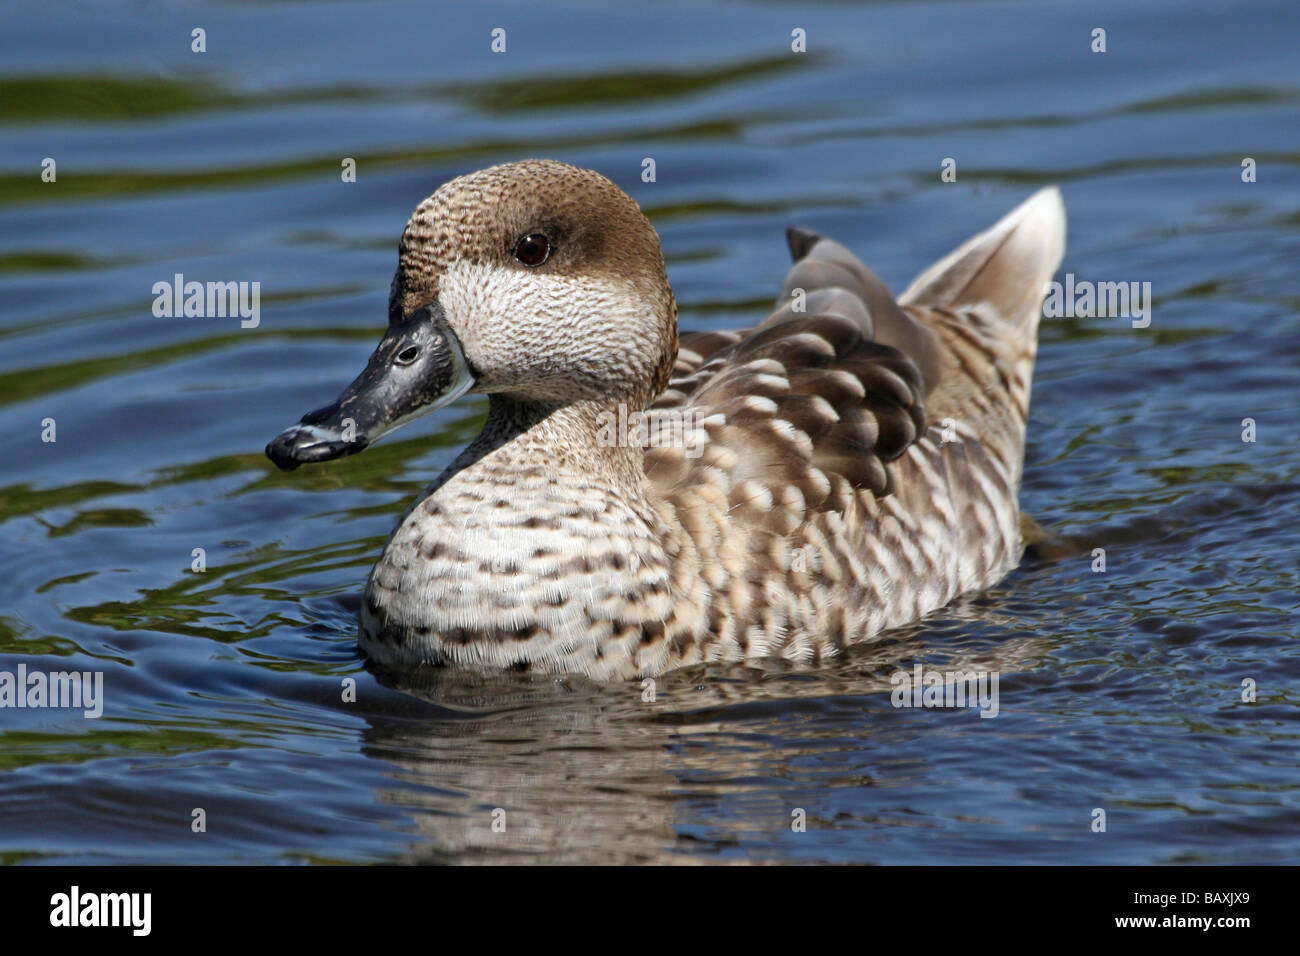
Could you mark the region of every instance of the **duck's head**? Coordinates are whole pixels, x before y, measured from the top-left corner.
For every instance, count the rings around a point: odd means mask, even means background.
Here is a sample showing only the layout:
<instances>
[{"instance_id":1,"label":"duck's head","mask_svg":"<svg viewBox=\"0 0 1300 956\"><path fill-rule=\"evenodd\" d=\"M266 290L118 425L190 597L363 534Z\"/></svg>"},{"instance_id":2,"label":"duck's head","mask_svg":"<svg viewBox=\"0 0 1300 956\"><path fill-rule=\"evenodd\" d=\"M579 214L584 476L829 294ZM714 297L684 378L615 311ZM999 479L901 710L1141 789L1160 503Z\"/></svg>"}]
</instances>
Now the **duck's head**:
<instances>
[{"instance_id":1,"label":"duck's head","mask_svg":"<svg viewBox=\"0 0 1300 956\"><path fill-rule=\"evenodd\" d=\"M401 237L398 268L391 287L387 331L364 370L333 404L309 413L267 445L266 454L282 469L357 453L389 431L470 391L505 396L520 402L558 406L585 401L641 407L666 386L677 352L676 310L656 233L633 199L600 174L551 160L528 160L487 169L449 181L416 208Z\"/></svg>"}]
</instances>

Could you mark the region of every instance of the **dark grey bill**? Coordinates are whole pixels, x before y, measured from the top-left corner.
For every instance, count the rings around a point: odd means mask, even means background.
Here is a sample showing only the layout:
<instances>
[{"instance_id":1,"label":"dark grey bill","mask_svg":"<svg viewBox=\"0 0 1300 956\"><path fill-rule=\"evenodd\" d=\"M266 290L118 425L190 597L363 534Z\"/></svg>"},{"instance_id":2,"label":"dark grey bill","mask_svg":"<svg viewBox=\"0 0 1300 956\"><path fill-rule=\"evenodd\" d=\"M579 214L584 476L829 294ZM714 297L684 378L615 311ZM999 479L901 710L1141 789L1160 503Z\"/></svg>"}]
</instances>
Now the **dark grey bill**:
<instances>
[{"instance_id":1,"label":"dark grey bill","mask_svg":"<svg viewBox=\"0 0 1300 956\"><path fill-rule=\"evenodd\" d=\"M359 377L346 388L335 403L305 414L299 423L281 432L266 448L266 454L280 469L291 470L304 463L326 461L360 452L388 432L432 410L448 405L475 385L459 340L447 325L441 308L437 303L393 322Z\"/></svg>"}]
</instances>

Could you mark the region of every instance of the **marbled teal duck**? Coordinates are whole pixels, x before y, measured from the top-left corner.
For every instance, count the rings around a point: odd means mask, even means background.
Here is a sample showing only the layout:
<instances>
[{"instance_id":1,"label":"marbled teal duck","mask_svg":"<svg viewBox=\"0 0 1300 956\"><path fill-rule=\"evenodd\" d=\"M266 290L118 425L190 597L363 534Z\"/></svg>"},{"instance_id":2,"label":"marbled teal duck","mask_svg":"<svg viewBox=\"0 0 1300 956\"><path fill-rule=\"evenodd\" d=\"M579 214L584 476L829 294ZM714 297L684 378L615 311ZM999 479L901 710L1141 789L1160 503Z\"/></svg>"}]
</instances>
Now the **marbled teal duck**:
<instances>
[{"instance_id":1,"label":"marbled teal duck","mask_svg":"<svg viewBox=\"0 0 1300 956\"><path fill-rule=\"evenodd\" d=\"M656 232L631 197L598 173L553 161L529 159L453 179L418 206L402 234L386 333L363 372L332 405L309 414L270 443L266 453L284 469L356 453L393 428L472 391L490 397L484 429L403 516L368 580L360 621L360 647L380 663L584 674L603 681L649 676L692 662L780 657L812 663L935 610L962 593L991 586L1017 564L1023 551L1017 502L1041 298L1064 253L1065 214L1058 190L1045 189L921 274L899 299L841 244L798 229L787 234L794 261L772 314L750 330L678 334L676 307Z\"/></svg>"}]
</instances>

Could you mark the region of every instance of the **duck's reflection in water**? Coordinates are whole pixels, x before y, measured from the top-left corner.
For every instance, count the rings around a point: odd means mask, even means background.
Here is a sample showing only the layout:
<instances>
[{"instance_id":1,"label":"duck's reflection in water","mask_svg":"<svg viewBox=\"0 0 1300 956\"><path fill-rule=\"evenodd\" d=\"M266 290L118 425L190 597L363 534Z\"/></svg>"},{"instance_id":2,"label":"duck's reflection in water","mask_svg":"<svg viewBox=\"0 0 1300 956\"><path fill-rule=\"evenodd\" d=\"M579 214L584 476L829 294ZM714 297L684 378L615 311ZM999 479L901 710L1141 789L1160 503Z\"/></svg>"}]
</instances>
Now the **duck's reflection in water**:
<instances>
[{"instance_id":1,"label":"duck's reflection in water","mask_svg":"<svg viewBox=\"0 0 1300 956\"><path fill-rule=\"evenodd\" d=\"M415 828L404 858L408 862L684 863L715 858L727 832L790 829L789 789L805 773L800 756L837 750L857 751L839 773L820 759L817 786L874 787L876 771L862 759L880 722L899 719L890 702L891 676L920 662L935 668L998 671L1003 677L1032 669L1051 644L1047 639L1014 637L990 646L986 636L1000 616L978 601L948 607L942 620L897 633L895 640L851 649L845 657L814 669L771 660L755 665L708 665L681 669L648 682L602 685L579 678L548 678L517 674L483 676L445 670L400 674L375 671L382 684L438 705L446 719L369 715L363 751L394 766L393 787L377 794L379 801L409 808ZM964 629L977 621L986 638L967 651L944 635L945 628ZM711 806L718 810L704 841L694 832ZM908 760L925 760L922 746Z\"/></svg>"}]
</instances>

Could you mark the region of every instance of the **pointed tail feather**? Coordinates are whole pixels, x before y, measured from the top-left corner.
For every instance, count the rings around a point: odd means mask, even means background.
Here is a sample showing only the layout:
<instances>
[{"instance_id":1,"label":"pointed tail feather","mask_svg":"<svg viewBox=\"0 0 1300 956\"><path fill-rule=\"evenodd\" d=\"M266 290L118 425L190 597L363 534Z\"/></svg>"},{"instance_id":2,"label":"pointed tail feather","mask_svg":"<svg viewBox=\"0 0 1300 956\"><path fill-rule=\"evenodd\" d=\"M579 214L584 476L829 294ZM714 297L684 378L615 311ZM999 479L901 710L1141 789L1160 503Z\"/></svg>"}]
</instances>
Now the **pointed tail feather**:
<instances>
[{"instance_id":1,"label":"pointed tail feather","mask_svg":"<svg viewBox=\"0 0 1300 956\"><path fill-rule=\"evenodd\" d=\"M970 239L920 274L898 300L904 305L933 306L956 311L986 302L1021 335L1034 335L1047 286L1064 256L1067 217L1060 192L1055 186L1040 190L990 228Z\"/></svg>"}]
</instances>

